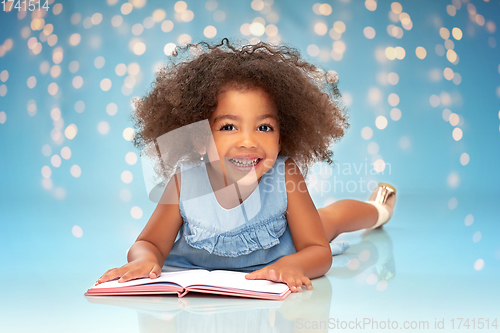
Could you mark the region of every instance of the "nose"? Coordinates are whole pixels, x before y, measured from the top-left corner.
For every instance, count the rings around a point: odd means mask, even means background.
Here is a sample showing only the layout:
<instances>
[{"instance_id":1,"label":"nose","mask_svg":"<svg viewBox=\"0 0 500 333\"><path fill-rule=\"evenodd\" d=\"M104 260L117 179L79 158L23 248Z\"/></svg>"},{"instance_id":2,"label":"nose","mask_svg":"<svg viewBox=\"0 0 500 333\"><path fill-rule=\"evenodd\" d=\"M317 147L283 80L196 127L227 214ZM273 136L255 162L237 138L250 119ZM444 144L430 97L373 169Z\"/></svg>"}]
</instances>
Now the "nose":
<instances>
[{"instance_id":1,"label":"nose","mask_svg":"<svg viewBox=\"0 0 500 333\"><path fill-rule=\"evenodd\" d=\"M257 148L258 144L257 140L253 132L251 131L247 131L245 130L240 133L237 140L236 145L239 148L246 148L250 149L253 148Z\"/></svg>"}]
</instances>

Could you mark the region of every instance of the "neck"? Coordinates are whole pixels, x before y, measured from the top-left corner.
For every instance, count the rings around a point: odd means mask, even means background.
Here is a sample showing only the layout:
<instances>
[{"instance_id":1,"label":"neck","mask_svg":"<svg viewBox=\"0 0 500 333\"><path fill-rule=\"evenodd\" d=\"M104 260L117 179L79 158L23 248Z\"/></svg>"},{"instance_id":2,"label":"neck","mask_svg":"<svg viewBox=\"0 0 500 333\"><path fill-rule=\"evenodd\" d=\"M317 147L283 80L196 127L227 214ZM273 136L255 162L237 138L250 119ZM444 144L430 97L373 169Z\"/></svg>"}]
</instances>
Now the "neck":
<instances>
[{"instance_id":1,"label":"neck","mask_svg":"<svg viewBox=\"0 0 500 333\"><path fill-rule=\"evenodd\" d=\"M213 191L217 194L217 192L222 193L224 188L228 188L229 186L234 185L236 189L237 195L240 203L247 199L250 195L256 188L260 182L261 178L259 178L257 182L250 182L250 185L243 182L236 181L228 177L222 172L218 170L221 166L222 161L216 161L214 167L213 162L206 163L206 167L207 173ZM236 198L229 198L222 201L234 202ZM234 192L230 195L234 197ZM219 200L224 198L218 197ZM221 204L224 208L224 204Z\"/></svg>"}]
</instances>

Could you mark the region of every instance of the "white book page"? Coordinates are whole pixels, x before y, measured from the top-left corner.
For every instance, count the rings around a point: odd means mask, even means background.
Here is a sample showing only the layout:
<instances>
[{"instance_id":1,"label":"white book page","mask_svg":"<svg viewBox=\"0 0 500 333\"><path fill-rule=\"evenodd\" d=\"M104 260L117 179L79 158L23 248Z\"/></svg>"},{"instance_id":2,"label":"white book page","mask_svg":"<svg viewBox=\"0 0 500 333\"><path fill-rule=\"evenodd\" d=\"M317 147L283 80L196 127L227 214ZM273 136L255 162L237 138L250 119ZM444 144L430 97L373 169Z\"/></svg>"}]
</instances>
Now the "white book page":
<instances>
[{"instance_id":1,"label":"white book page","mask_svg":"<svg viewBox=\"0 0 500 333\"><path fill-rule=\"evenodd\" d=\"M202 283L196 283L197 286L205 285L206 286L212 286L226 288L232 288L245 290L259 292L263 292L280 294L288 290L288 285L281 283L277 283L266 280L248 280L244 277L247 273L228 271L220 271L211 271L207 276L203 278Z\"/></svg>"},{"instance_id":2,"label":"white book page","mask_svg":"<svg viewBox=\"0 0 500 333\"><path fill-rule=\"evenodd\" d=\"M201 270L190 270L175 272L171 272L167 273L163 272L159 277L155 279L147 278L143 278L129 281L125 282L118 282L118 280L108 281L92 287L89 289L116 288L126 287L140 285L151 283L155 283L166 282L175 283L184 288L189 285L201 280L205 276L207 276L210 272L205 270Z\"/></svg>"}]
</instances>

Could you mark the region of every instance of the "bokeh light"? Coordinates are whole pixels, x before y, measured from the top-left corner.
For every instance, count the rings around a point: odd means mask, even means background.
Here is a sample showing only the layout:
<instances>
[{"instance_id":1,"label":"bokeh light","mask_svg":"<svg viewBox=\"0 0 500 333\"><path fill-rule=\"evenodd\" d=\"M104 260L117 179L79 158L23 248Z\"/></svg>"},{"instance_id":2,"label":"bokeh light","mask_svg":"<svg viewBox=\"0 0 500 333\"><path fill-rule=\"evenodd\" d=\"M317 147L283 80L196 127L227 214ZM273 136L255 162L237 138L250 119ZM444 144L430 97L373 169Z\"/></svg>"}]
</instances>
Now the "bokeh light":
<instances>
[{"instance_id":1,"label":"bokeh light","mask_svg":"<svg viewBox=\"0 0 500 333\"><path fill-rule=\"evenodd\" d=\"M477 259L474 264L474 269L477 271L479 271L483 269L485 264L483 259Z\"/></svg>"},{"instance_id":2,"label":"bokeh light","mask_svg":"<svg viewBox=\"0 0 500 333\"><path fill-rule=\"evenodd\" d=\"M105 135L109 133L110 128L109 123L105 121L102 121L98 123L97 128L98 132L103 135Z\"/></svg>"},{"instance_id":3,"label":"bokeh light","mask_svg":"<svg viewBox=\"0 0 500 333\"><path fill-rule=\"evenodd\" d=\"M473 224L474 220L474 218L472 214L468 214L465 218L464 223L466 226L469 226Z\"/></svg>"},{"instance_id":4,"label":"bokeh light","mask_svg":"<svg viewBox=\"0 0 500 333\"><path fill-rule=\"evenodd\" d=\"M176 45L173 43L167 43L164 48L164 52L167 56L171 56L174 52L176 48Z\"/></svg>"},{"instance_id":5,"label":"bokeh light","mask_svg":"<svg viewBox=\"0 0 500 333\"><path fill-rule=\"evenodd\" d=\"M76 238L81 238L83 235L83 231L81 227L76 225L72 227L72 232L73 236L78 237Z\"/></svg>"},{"instance_id":6,"label":"bokeh light","mask_svg":"<svg viewBox=\"0 0 500 333\"><path fill-rule=\"evenodd\" d=\"M399 108L393 108L392 110L391 108L390 116L392 120L397 121L401 119L402 114Z\"/></svg>"},{"instance_id":7,"label":"bokeh light","mask_svg":"<svg viewBox=\"0 0 500 333\"><path fill-rule=\"evenodd\" d=\"M53 121L59 121L57 120L61 119L61 110L58 108L53 108L50 112L50 119L51 117Z\"/></svg>"},{"instance_id":8,"label":"bokeh light","mask_svg":"<svg viewBox=\"0 0 500 333\"><path fill-rule=\"evenodd\" d=\"M73 165L70 169L70 173L73 177L78 178L80 177L82 172L80 166L76 165Z\"/></svg>"},{"instance_id":9,"label":"bokeh light","mask_svg":"<svg viewBox=\"0 0 500 333\"><path fill-rule=\"evenodd\" d=\"M452 172L448 175L447 182L447 183L450 188L455 188L459 186L460 180L459 176L456 172Z\"/></svg>"},{"instance_id":10,"label":"bokeh light","mask_svg":"<svg viewBox=\"0 0 500 333\"><path fill-rule=\"evenodd\" d=\"M135 136L135 132L133 128L127 127L129 128L124 129L123 134L123 138L127 141L131 141L133 140Z\"/></svg>"},{"instance_id":11,"label":"bokeh light","mask_svg":"<svg viewBox=\"0 0 500 333\"><path fill-rule=\"evenodd\" d=\"M379 151L379 145L375 142L371 142L368 144L367 151L370 155L374 155L378 153Z\"/></svg>"},{"instance_id":12,"label":"bokeh light","mask_svg":"<svg viewBox=\"0 0 500 333\"><path fill-rule=\"evenodd\" d=\"M73 46L75 46L79 44L81 40L81 35L77 33L75 33L71 35L69 39L69 44Z\"/></svg>"},{"instance_id":13,"label":"bokeh light","mask_svg":"<svg viewBox=\"0 0 500 333\"><path fill-rule=\"evenodd\" d=\"M130 165L134 165L136 163L138 159L137 155L134 152L130 152L126 154L125 159L126 163Z\"/></svg>"},{"instance_id":14,"label":"bokeh light","mask_svg":"<svg viewBox=\"0 0 500 333\"><path fill-rule=\"evenodd\" d=\"M399 75L397 73L391 72L390 74L389 72L387 79L390 85L396 85L399 81Z\"/></svg>"},{"instance_id":15,"label":"bokeh light","mask_svg":"<svg viewBox=\"0 0 500 333\"><path fill-rule=\"evenodd\" d=\"M122 182L126 183L127 184L131 183L133 179L133 174L129 171L127 170L122 172L121 177Z\"/></svg>"},{"instance_id":16,"label":"bokeh light","mask_svg":"<svg viewBox=\"0 0 500 333\"><path fill-rule=\"evenodd\" d=\"M354 270L358 269L360 265L359 260L354 258L349 261L347 266L349 270Z\"/></svg>"},{"instance_id":17,"label":"bokeh light","mask_svg":"<svg viewBox=\"0 0 500 333\"><path fill-rule=\"evenodd\" d=\"M77 113L81 113L84 112L85 108L85 103L82 101L77 101L74 106L74 108Z\"/></svg>"},{"instance_id":18,"label":"bokeh light","mask_svg":"<svg viewBox=\"0 0 500 333\"><path fill-rule=\"evenodd\" d=\"M387 118L383 116L378 116L375 121L376 127L381 130L386 128L388 123Z\"/></svg>"},{"instance_id":19,"label":"bokeh light","mask_svg":"<svg viewBox=\"0 0 500 333\"><path fill-rule=\"evenodd\" d=\"M59 90L59 85L58 87L57 83L53 82L54 83L50 83L47 90L48 90L48 93L53 96L57 94Z\"/></svg>"},{"instance_id":20,"label":"bokeh light","mask_svg":"<svg viewBox=\"0 0 500 333\"><path fill-rule=\"evenodd\" d=\"M375 11L377 8L377 2L374 0L366 0L365 3L365 7L370 11Z\"/></svg>"},{"instance_id":21,"label":"bokeh light","mask_svg":"<svg viewBox=\"0 0 500 333\"><path fill-rule=\"evenodd\" d=\"M103 68L105 64L105 58L103 56L99 56L94 59L94 66L98 69Z\"/></svg>"},{"instance_id":22,"label":"bokeh light","mask_svg":"<svg viewBox=\"0 0 500 333\"><path fill-rule=\"evenodd\" d=\"M448 207L451 211L452 210L456 209L458 205L458 201L457 199L453 197L454 198L449 199L448 203Z\"/></svg>"},{"instance_id":23,"label":"bokeh light","mask_svg":"<svg viewBox=\"0 0 500 333\"><path fill-rule=\"evenodd\" d=\"M373 130L369 127L364 127L361 131L361 137L366 140L368 140L372 138L373 134Z\"/></svg>"},{"instance_id":24,"label":"bokeh light","mask_svg":"<svg viewBox=\"0 0 500 333\"><path fill-rule=\"evenodd\" d=\"M373 168L376 172L380 173L384 171L386 167L386 164L384 160L382 159L377 159L373 164Z\"/></svg>"},{"instance_id":25,"label":"bokeh light","mask_svg":"<svg viewBox=\"0 0 500 333\"><path fill-rule=\"evenodd\" d=\"M73 87L76 89L78 89L82 87L83 83L83 78L81 76L77 76L73 78L72 83Z\"/></svg>"},{"instance_id":26,"label":"bokeh light","mask_svg":"<svg viewBox=\"0 0 500 333\"><path fill-rule=\"evenodd\" d=\"M365 27L363 31L364 36L368 39L372 39L375 38L376 34L376 32L374 28L372 27Z\"/></svg>"},{"instance_id":27,"label":"bokeh light","mask_svg":"<svg viewBox=\"0 0 500 333\"><path fill-rule=\"evenodd\" d=\"M124 3L123 5L122 3L121 10L120 8L122 14L125 15L127 15L131 13L133 9L133 5L130 3Z\"/></svg>"},{"instance_id":28,"label":"bokeh light","mask_svg":"<svg viewBox=\"0 0 500 333\"><path fill-rule=\"evenodd\" d=\"M121 200L125 202L126 202L130 201L132 197L132 193L127 189L122 189L124 190L121 190L119 195Z\"/></svg>"},{"instance_id":29,"label":"bokeh light","mask_svg":"<svg viewBox=\"0 0 500 333\"><path fill-rule=\"evenodd\" d=\"M61 162L61 157L58 155L53 155L51 158L51 162L52 166L56 167L57 169L60 166L62 161Z\"/></svg>"},{"instance_id":30,"label":"bokeh light","mask_svg":"<svg viewBox=\"0 0 500 333\"><path fill-rule=\"evenodd\" d=\"M44 166L43 168L42 166L41 173L44 178L50 178L52 173L52 172L49 166Z\"/></svg>"},{"instance_id":31,"label":"bokeh light","mask_svg":"<svg viewBox=\"0 0 500 333\"><path fill-rule=\"evenodd\" d=\"M377 291L382 291L386 290L388 285L387 281L383 280L381 281L379 281L376 286Z\"/></svg>"},{"instance_id":32,"label":"bokeh light","mask_svg":"<svg viewBox=\"0 0 500 333\"><path fill-rule=\"evenodd\" d=\"M473 235L472 237L472 241L475 243L477 243L481 240L482 236L481 232L480 231L476 231Z\"/></svg>"},{"instance_id":33,"label":"bokeh light","mask_svg":"<svg viewBox=\"0 0 500 333\"><path fill-rule=\"evenodd\" d=\"M118 108L116 104L114 103L109 103L106 107L106 111L108 115L113 116L117 114Z\"/></svg>"},{"instance_id":34,"label":"bokeh light","mask_svg":"<svg viewBox=\"0 0 500 333\"><path fill-rule=\"evenodd\" d=\"M7 116L5 112L3 111L1 111L0 114L0 124L4 124L6 122L7 118Z\"/></svg>"},{"instance_id":35,"label":"bokeh light","mask_svg":"<svg viewBox=\"0 0 500 333\"><path fill-rule=\"evenodd\" d=\"M461 140L463 136L463 131L459 128L457 127L453 129L452 136L455 141L457 141Z\"/></svg>"},{"instance_id":36,"label":"bokeh light","mask_svg":"<svg viewBox=\"0 0 500 333\"><path fill-rule=\"evenodd\" d=\"M204 33L203 31L205 37L210 38L210 39L215 37L217 34L217 29L213 26L207 26L206 28L205 26Z\"/></svg>"},{"instance_id":37,"label":"bokeh light","mask_svg":"<svg viewBox=\"0 0 500 333\"><path fill-rule=\"evenodd\" d=\"M439 31L440 36L445 40L446 40L450 37L450 33L448 29L444 27L441 27Z\"/></svg>"},{"instance_id":38,"label":"bokeh light","mask_svg":"<svg viewBox=\"0 0 500 333\"><path fill-rule=\"evenodd\" d=\"M144 218L141 164L139 153L131 150L136 133L132 127L131 115L136 112L134 101L148 93L155 75L161 75L164 64L178 59L172 56L177 46L208 39L215 44L231 32L252 44L262 41L277 44L282 41L297 48L301 55L321 69L311 78L331 87L340 80L341 103L348 108L352 132L346 131L345 140L353 140L352 149L331 144L341 166L343 161L354 162L363 158L378 173L368 180L394 182L407 190L416 185L424 193L431 184L435 191L441 212L453 217L464 233L462 246L472 247L475 255L462 263L468 269L481 270L492 255L489 247L488 228L481 229L488 220L463 194L491 183L476 181L482 174L479 166L488 170L493 163L483 161L485 155L493 157L500 128L497 102L500 95L498 48L496 9L498 1L449 0L445 3L414 6L406 2L366 0L358 4L351 0L325 3L312 3L299 7L288 3L286 8L275 0L254 0L243 3L236 11L231 2L210 0L199 3L177 0L165 5L144 0L108 0L88 6L84 3L74 6L49 0L50 9L47 13L23 11L10 13L13 19L0 42L0 136L13 147L6 151L20 153L24 150L10 133L29 133L21 142L33 142L33 162L26 165L34 174L34 185L49 201L66 200L76 202L100 175L115 182L101 194L119 201L134 220ZM373 286L379 291L386 290L389 278L364 267L369 260L378 260L371 249L362 251L344 267L357 277L356 282ZM75 220L65 232L73 225L80 238L84 226L89 242L95 233L94 226ZM319 184L332 181L334 174L330 166L321 168L316 178ZM424 176L416 165L439 160L436 172ZM117 156L116 167L105 168L97 174L92 158L104 163ZM334 203L332 192L319 195L311 191L314 200L320 203ZM114 149L102 149L93 157L87 154L96 144ZM186 55L190 57L201 53L201 48L192 47ZM488 145L477 145L482 138L487 138ZM492 154L482 153L492 143ZM391 164L398 173L389 174ZM22 61L22 66L13 65L15 60ZM497 179L493 170L488 178ZM475 94L481 91L480 104ZM18 174L26 174L26 170L20 168ZM293 11L305 7L305 12Z\"/></svg>"},{"instance_id":39,"label":"bokeh light","mask_svg":"<svg viewBox=\"0 0 500 333\"><path fill-rule=\"evenodd\" d=\"M161 26L161 30L164 32L168 32L172 31L174 27L174 23L173 22L169 20L166 20L162 22Z\"/></svg>"},{"instance_id":40,"label":"bokeh light","mask_svg":"<svg viewBox=\"0 0 500 333\"><path fill-rule=\"evenodd\" d=\"M318 46L314 44L310 44L307 48L307 52L309 56L315 57L319 55L320 51Z\"/></svg>"},{"instance_id":41,"label":"bokeh light","mask_svg":"<svg viewBox=\"0 0 500 333\"><path fill-rule=\"evenodd\" d=\"M135 219L141 219L143 215L143 212L141 208L137 206L133 206L135 207L132 207L130 212L131 216Z\"/></svg>"},{"instance_id":42,"label":"bokeh light","mask_svg":"<svg viewBox=\"0 0 500 333\"><path fill-rule=\"evenodd\" d=\"M67 160L71 158L72 152L71 154L71 149L68 147L63 147L61 150L61 156L62 158Z\"/></svg>"},{"instance_id":43,"label":"bokeh light","mask_svg":"<svg viewBox=\"0 0 500 333\"><path fill-rule=\"evenodd\" d=\"M112 83L110 79L106 78L100 81L100 87L103 91L107 91L111 89Z\"/></svg>"},{"instance_id":44,"label":"bokeh light","mask_svg":"<svg viewBox=\"0 0 500 333\"><path fill-rule=\"evenodd\" d=\"M398 105L400 101L400 99L398 95L394 93L391 93L388 97L388 102L390 105L394 107Z\"/></svg>"},{"instance_id":45,"label":"bokeh light","mask_svg":"<svg viewBox=\"0 0 500 333\"><path fill-rule=\"evenodd\" d=\"M64 133L66 137L67 138L71 140L72 139L75 137L78 131L77 126L73 124L71 124L65 129Z\"/></svg>"},{"instance_id":46,"label":"bokeh light","mask_svg":"<svg viewBox=\"0 0 500 333\"><path fill-rule=\"evenodd\" d=\"M321 36L326 34L328 32L328 28L326 24L322 22L319 22L314 25L314 30L316 34L321 35ZM260 34L257 34L253 32L252 31L252 25L256 24L255 23L255 22L250 26L250 30L254 35L259 36L263 34L265 30L265 28L260 23L259 25L259 29L262 29L264 31ZM261 28L260 27L261 25L263 27ZM259 32L261 31L259 30L258 30Z\"/></svg>"},{"instance_id":47,"label":"bokeh light","mask_svg":"<svg viewBox=\"0 0 500 333\"><path fill-rule=\"evenodd\" d=\"M32 76L28 78L27 83L28 88L32 89L33 88L35 87L37 82L36 77Z\"/></svg>"},{"instance_id":48,"label":"bokeh light","mask_svg":"<svg viewBox=\"0 0 500 333\"><path fill-rule=\"evenodd\" d=\"M432 95L431 96L429 100L430 104L432 107L436 107L439 106L440 102L440 100L439 96L438 96L434 94Z\"/></svg>"},{"instance_id":49,"label":"bokeh light","mask_svg":"<svg viewBox=\"0 0 500 333\"><path fill-rule=\"evenodd\" d=\"M79 67L79 62L75 60L70 62L68 68L71 73L76 73L78 71Z\"/></svg>"}]
</instances>

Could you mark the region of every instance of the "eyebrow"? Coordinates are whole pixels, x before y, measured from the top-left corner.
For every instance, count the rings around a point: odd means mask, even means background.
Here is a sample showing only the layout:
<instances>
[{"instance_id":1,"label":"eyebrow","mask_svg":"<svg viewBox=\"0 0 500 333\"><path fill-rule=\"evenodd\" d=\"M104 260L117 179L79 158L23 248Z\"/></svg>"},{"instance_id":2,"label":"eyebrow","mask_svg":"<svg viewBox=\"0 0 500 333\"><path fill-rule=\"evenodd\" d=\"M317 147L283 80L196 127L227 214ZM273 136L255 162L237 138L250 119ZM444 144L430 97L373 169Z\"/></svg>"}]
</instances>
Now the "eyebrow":
<instances>
[{"instance_id":1,"label":"eyebrow","mask_svg":"<svg viewBox=\"0 0 500 333\"><path fill-rule=\"evenodd\" d=\"M214 119L214 122L216 122L223 119L238 120L240 117L232 115L220 115ZM268 114L264 114L258 117L257 120L261 120L269 118L275 119L276 121L276 116L270 113Z\"/></svg>"}]
</instances>

